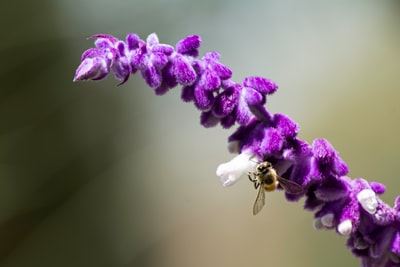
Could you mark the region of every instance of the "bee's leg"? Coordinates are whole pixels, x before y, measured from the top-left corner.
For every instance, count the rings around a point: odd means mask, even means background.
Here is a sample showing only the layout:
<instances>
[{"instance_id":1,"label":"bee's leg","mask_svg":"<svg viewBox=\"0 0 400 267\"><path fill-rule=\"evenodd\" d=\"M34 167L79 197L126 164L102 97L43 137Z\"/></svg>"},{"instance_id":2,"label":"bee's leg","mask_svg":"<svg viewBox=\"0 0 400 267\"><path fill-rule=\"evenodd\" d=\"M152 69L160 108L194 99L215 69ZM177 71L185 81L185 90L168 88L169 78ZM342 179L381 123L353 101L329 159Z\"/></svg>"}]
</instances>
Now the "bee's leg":
<instances>
[{"instance_id":1,"label":"bee's leg","mask_svg":"<svg viewBox=\"0 0 400 267\"><path fill-rule=\"evenodd\" d=\"M255 176L254 172L249 172L248 177L251 182L253 182L255 189L259 189L257 188L261 185L260 184L258 180Z\"/></svg>"},{"instance_id":2,"label":"bee's leg","mask_svg":"<svg viewBox=\"0 0 400 267\"><path fill-rule=\"evenodd\" d=\"M256 179L255 174L254 172L249 172L248 175L249 180L254 183L255 182L257 181L257 177Z\"/></svg>"}]
</instances>

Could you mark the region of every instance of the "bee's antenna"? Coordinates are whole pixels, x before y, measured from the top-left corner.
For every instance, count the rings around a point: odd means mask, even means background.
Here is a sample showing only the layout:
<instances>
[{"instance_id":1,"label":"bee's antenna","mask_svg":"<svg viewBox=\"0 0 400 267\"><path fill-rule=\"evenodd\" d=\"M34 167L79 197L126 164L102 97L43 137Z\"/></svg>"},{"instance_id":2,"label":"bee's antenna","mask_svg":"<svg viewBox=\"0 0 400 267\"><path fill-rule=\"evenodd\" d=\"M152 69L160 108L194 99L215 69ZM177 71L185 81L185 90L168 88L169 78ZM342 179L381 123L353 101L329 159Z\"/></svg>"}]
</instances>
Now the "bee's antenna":
<instances>
[{"instance_id":1,"label":"bee's antenna","mask_svg":"<svg viewBox=\"0 0 400 267\"><path fill-rule=\"evenodd\" d=\"M249 160L258 164L259 164L261 163L252 159L249 159Z\"/></svg>"}]
</instances>

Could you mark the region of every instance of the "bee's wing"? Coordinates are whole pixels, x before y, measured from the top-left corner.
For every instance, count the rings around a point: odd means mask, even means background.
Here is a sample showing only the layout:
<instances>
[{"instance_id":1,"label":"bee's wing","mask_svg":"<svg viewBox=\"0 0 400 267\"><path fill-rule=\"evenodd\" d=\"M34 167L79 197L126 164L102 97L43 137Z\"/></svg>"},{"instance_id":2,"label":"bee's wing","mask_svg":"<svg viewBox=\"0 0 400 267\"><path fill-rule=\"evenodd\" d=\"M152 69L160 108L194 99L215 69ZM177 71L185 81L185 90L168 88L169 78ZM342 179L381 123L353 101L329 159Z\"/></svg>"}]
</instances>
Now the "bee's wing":
<instances>
[{"instance_id":1,"label":"bee's wing","mask_svg":"<svg viewBox=\"0 0 400 267\"><path fill-rule=\"evenodd\" d=\"M286 179L282 177L278 176L278 181L279 183L287 193L292 194L302 194L304 191L304 189L298 184L292 181Z\"/></svg>"},{"instance_id":2,"label":"bee's wing","mask_svg":"<svg viewBox=\"0 0 400 267\"><path fill-rule=\"evenodd\" d=\"M263 207L264 207L265 203L265 193L263 185L261 184L259 187L259 189L255 202L253 206L253 215L255 215L260 212Z\"/></svg>"}]
</instances>

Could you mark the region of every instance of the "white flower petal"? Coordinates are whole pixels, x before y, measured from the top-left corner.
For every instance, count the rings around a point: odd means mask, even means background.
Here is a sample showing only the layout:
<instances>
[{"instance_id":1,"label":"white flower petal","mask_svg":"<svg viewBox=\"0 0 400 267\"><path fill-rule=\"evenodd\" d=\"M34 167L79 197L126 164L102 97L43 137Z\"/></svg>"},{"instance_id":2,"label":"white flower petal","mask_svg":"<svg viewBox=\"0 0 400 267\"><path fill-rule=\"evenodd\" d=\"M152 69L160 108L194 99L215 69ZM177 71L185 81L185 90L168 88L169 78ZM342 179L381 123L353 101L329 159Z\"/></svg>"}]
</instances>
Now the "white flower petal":
<instances>
[{"instance_id":1,"label":"white flower petal","mask_svg":"<svg viewBox=\"0 0 400 267\"><path fill-rule=\"evenodd\" d=\"M313 222L313 227L316 231L317 230L325 229L324 225L323 225L320 217L316 218L315 218Z\"/></svg>"},{"instance_id":2,"label":"white flower petal","mask_svg":"<svg viewBox=\"0 0 400 267\"><path fill-rule=\"evenodd\" d=\"M255 156L254 154L243 152L245 153L240 154L234 158L230 161L219 165L216 171L217 176L219 176L221 182L224 187L229 186L233 184L238 181L240 177L244 174L246 174L250 171L254 170L254 169L258 163L250 159Z\"/></svg>"},{"instance_id":3,"label":"white flower petal","mask_svg":"<svg viewBox=\"0 0 400 267\"><path fill-rule=\"evenodd\" d=\"M376 209L378 205L375 192L370 189L365 189L358 193L357 198L361 205L368 213L373 214L376 212Z\"/></svg>"},{"instance_id":4,"label":"white flower petal","mask_svg":"<svg viewBox=\"0 0 400 267\"><path fill-rule=\"evenodd\" d=\"M337 230L341 235L347 236L351 234L353 225L352 226L352 221L349 219L343 221L338 225Z\"/></svg>"},{"instance_id":5,"label":"white flower petal","mask_svg":"<svg viewBox=\"0 0 400 267\"><path fill-rule=\"evenodd\" d=\"M330 213L325 215L323 215L325 216L321 217L321 220L322 224L326 227L332 227L333 225L334 214Z\"/></svg>"}]
</instances>

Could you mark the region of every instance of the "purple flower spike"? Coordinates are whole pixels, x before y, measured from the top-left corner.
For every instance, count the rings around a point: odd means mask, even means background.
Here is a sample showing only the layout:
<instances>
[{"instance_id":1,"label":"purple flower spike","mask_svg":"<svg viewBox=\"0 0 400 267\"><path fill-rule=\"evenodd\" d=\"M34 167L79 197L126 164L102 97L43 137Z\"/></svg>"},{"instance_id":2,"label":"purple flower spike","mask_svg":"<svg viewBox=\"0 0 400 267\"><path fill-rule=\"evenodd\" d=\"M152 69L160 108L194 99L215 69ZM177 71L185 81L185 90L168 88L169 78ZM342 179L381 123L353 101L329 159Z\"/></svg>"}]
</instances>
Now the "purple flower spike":
<instances>
[{"instance_id":1,"label":"purple flower spike","mask_svg":"<svg viewBox=\"0 0 400 267\"><path fill-rule=\"evenodd\" d=\"M91 36L95 41L95 47L87 50L81 55L81 62L75 73L74 81L104 79L112 71L116 79L122 84L128 81L129 77L139 71L147 84L153 89L157 95L162 95L178 85L182 87L181 97L184 102L193 102L196 107L201 110L200 123L205 127L212 127L219 124L224 128L231 128L236 122L240 125L228 139L228 151L238 154L230 161L219 165L216 172L223 186L233 185L243 176L250 176L252 181L251 188L255 185L270 190L278 189L285 190L285 196L288 201L296 201L305 196L304 209L314 212L314 229L335 229L338 234L348 238L346 244L353 254L361 259L361 267L389 267L400 266L400 196L396 198L393 209L378 197L387 190L383 184L376 182L369 182L362 178L352 179L346 175L349 171L347 165L328 141L322 138L315 139L311 145L298 138L299 126L285 114L273 114L265 107L267 96L276 92L278 85L269 79L255 76L246 77L241 84L231 80L232 70L220 62L220 54L216 52L208 52L198 59L201 38L196 35L188 36L177 43L175 47L167 44L160 44L157 35L152 33L143 41L137 34L129 33L123 41L109 34L98 34ZM256 165L268 161L273 166L264 175ZM275 172L297 190L288 190L289 186L280 179L274 180L269 176Z\"/></svg>"}]
</instances>

